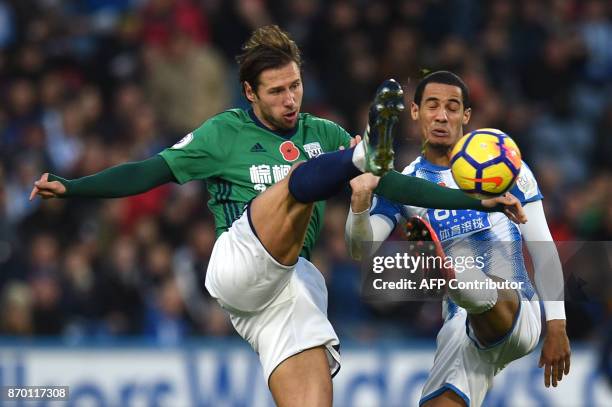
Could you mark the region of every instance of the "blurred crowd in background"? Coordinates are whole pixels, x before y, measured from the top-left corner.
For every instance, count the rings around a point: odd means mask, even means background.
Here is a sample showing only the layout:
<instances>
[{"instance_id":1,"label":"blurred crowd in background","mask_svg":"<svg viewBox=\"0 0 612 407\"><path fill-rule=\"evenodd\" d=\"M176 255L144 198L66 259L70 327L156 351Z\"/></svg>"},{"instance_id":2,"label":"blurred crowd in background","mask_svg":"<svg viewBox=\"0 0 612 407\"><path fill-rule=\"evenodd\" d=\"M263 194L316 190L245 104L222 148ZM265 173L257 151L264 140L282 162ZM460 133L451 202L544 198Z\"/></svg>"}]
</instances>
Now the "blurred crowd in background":
<instances>
[{"instance_id":1,"label":"blurred crowd in background","mask_svg":"<svg viewBox=\"0 0 612 407\"><path fill-rule=\"evenodd\" d=\"M551 232L557 240L612 240L612 3L604 0L399 0L395 1L355 0L0 0L0 334L23 337L58 336L74 342L133 336L168 344L197 336L234 336L229 320L203 288L204 273L214 241L214 227L205 203L208 198L204 183L166 185L139 196L108 200L62 199L28 201L34 180L47 171L69 178L81 177L120 163L148 158L176 141L211 116L232 106L248 107L241 94L234 57L253 28L273 22L290 32L304 53L304 110L336 121L356 135L365 127L367 107L379 82L391 76L403 83L409 101L416 83L427 70L449 69L463 76L472 91L473 115L468 130L483 127L501 128L515 139L540 183ZM313 259L328 280L330 317L342 338L365 341L388 338L433 338L441 322L439 303L366 304L359 299L359 265L348 258L343 237L349 190L330 202L323 231ZM611 303L567 303L568 327L572 339L597 340L603 322L610 316ZM407 112L399 128L396 167L401 170L419 154L422 144Z\"/></svg>"}]
</instances>

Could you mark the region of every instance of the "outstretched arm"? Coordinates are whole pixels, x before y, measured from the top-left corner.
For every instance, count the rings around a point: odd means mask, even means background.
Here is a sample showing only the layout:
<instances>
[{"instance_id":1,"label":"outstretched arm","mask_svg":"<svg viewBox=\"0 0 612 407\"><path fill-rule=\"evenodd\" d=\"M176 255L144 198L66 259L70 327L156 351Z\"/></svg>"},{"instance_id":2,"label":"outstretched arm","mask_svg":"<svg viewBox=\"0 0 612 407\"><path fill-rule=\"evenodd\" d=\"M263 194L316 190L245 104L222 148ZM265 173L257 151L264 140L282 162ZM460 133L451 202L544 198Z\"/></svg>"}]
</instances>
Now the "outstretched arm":
<instances>
[{"instance_id":1,"label":"outstretched arm","mask_svg":"<svg viewBox=\"0 0 612 407\"><path fill-rule=\"evenodd\" d=\"M539 200L525 205L525 210L530 220L529 224L521 225L521 230L534 265L534 278L536 287L542 300L546 318L546 335L543 343L539 366L544 368L545 387L549 387L552 381L553 388L557 386L557 382L561 380L563 376L569 374L571 353L569 340L566 333L566 319L563 299L564 285L564 278L558 253L545 218L542 202Z\"/></svg>"},{"instance_id":2,"label":"outstretched arm","mask_svg":"<svg viewBox=\"0 0 612 407\"><path fill-rule=\"evenodd\" d=\"M176 180L165 160L161 156L157 155L143 161L126 163L106 169L96 174L72 180L68 180L49 173L44 173L39 180L35 182L30 197L30 201L37 195L44 199L75 196L97 198L114 198L135 195L149 190L157 186Z\"/></svg>"},{"instance_id":3,"label":"outstretched arm","mask_svg":"<svg viewBox=\"0 0 612 407\"><path fill-rule=\"evenodd\" d=\"M456 209L470 209L488 212L503 212L513 221L517 223L525 223L527 218L519 201L510 194L480 201L472 198L459 190L443 187L429 181L415 177L407 176L395 171L390 171L381 178L375 193L382 196L391 201L406 205L427 208Z\"/></svg>"},{"instance_id":4,"label":"outstretched arm","mask_svg":"<svg viewBox=\"0 0 612 407\"><path fill-rule=\"evenodd\" d=\"M370 214L370 209L373 193L397 203L411 206L453 209L471 209L490 212L495 211L502 211L512 220L518 223L525 223L527 219L520 203L517 198L510 194L500 197L479 201L468 196L460 190L443 187L431 182L415 177L407 176L395 171L391 171L382 177L365 174L355 178L350 183L352 188L351 205L347 219L345 230L345 237L349 254L353 259L358 260L364 257L362 242L372 242L371 250L376 251L380 243L388 237L395 227L395 222L385 216L376 214Z\"/></svg>"}]
</instances>

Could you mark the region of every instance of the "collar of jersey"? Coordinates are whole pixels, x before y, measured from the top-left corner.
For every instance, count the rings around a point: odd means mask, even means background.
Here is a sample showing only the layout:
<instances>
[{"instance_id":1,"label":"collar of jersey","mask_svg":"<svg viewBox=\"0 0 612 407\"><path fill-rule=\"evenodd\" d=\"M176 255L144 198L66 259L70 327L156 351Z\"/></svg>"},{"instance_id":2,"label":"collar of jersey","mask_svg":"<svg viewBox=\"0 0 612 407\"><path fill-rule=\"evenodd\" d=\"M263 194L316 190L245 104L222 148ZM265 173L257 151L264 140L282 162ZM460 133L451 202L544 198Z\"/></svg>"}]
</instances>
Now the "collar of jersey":
<instances>
[{"instance_id":1,"label":"collar of jersey","mask_svg":"<svg viewBox=\"0 0 612 407\"><path fill-rule=\"evenodd\" d=\"M272 130L263 124L255 114L252 108L247 110L249 116L257 126L282 138L288 140L295 135L298 129L299 124L298 124L292 129L283 131L281 130ZM297 122L299 123L299 118Z\"/></svg>"},{"instance_id":2,"label":"collar of jersey","mask_svg":"<svg viewBox=\"0 0 612 407\"><path fill-rule=\"evenodd\" d=\"M439 172L442 171L450 170L450 168L446 166L442 166L434 164L430 162L422 155L420 156L420 160L419 167L420 167L427 170Z\"/></svg>"}]
</instances>

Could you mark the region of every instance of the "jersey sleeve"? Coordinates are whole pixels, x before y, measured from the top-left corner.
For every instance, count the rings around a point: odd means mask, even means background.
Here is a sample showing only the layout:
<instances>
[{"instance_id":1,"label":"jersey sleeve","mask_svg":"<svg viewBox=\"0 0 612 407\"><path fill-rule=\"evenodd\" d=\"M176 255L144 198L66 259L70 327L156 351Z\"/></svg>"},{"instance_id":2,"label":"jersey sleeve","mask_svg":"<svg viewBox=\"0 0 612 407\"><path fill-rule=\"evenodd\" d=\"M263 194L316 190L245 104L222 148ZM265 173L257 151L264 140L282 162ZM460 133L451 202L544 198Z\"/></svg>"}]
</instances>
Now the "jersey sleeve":
<instances>
[{"instance_id":1,"label":"jersey sleeve","mask_svg":"<svg viewBox=\"0 0 612 407\"><path fill-rule=\"evenodd\" d=\"M330 152L337 151L342 146L346 148L350 148L351 137L347 131L339 125L329 120L317 118L316 123L320 126L318 130L322 132L321 143L324 147L324 152Z\"/></svg>"},{"instance_id":2,"label":"jersey sleeve","mask_svg":"<svg viewBox=\"0 0 612 407\"><path fill-rule=\"evenodd\" d=\"M225 160L228 154L227 151L228 140L221 140L221 131L220 126L212 119L205 123L199 128L188 134L175 144L159 153L160 156L165 160L178 182L182 184L192 180L201 180L212 177L219 176Z\"/></svg>"},{"instance_id":3,"label":"jersey sleeve","mask_svg":"<svg viewBox=\"0 0 612 407\"><path fill-rule=\"evenodd\" d=\"M394 229L402 218L406 217L403 205L390 201L381 196L375 195L373 199L372 206L370 211L370 215L374 215L376 214L384 216L389 219L393 224Z\"/></svg>"},{"instance_id":4,"label":"jersey sleeve","mask_svg":"<svg viewBox=\"0 0 612 407\"><path fill-rule=\"evenodd\" d=\"M539 189L537 182L531 170L524 161L523 161L516 183L510 192L518 198L522 204L537 201L543 199L543 195Z\"/></svg>"},{"instance_id":5,"label":"jersey sleeve","mask_svg":"<svg viewBox=\"0 0 612 407\"><path fill-rule=\"evenodd\" d=\"M341 146L348 148L350 147L350 143L352 138L346 130L345 130L341 127L337 125L337 139L338 139L337 143L338 147L335 149L337 149Z\"/></svg>"}]
</instances>

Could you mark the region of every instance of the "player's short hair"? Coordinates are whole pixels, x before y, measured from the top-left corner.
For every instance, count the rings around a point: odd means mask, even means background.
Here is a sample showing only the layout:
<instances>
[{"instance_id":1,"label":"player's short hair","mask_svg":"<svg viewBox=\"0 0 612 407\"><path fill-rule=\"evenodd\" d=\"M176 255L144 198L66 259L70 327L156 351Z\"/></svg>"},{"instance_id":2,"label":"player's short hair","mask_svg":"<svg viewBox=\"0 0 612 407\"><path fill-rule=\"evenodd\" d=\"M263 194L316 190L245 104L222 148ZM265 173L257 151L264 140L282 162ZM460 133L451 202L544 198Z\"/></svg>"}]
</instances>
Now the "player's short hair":
<instances>
[{"instance_id":1,"label":"player's short hair","mask_svg":"<svg viewBox=\"0 0 612 407\"><path fill-rule=\"evenodd\" d=\"M471 105L468 88L464 81L457 75L449 71L436 71L428 74L420 80L416 87L414 97L414 103L420 106L424 90L427 84L432 83L437 83L450 85L459 87L461 89L464 108L469 108Z\"/></svg>"},{"instance_id":2,"label":"player's short hair","mask_svg":"<svg viewBox=\"0 0 612 407\"><path fill-rule=\"evenodd\" d=\"M259 83L260 73L266 69L275 68L279 68L291 62L295 62L301 69L302 62L299 48L286 32L281 29L276 25L266 25L255 30L247 41L242 47L242 53L236 57L239 67L239 79L244 92L244 82L248 82L256 93Z\"/></svg>"}]
</instances>

